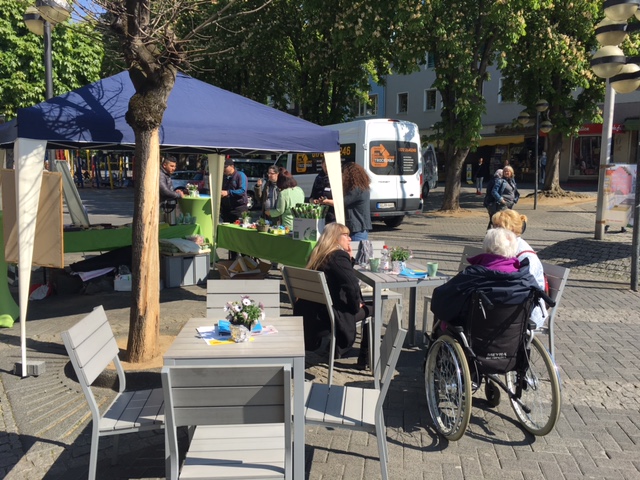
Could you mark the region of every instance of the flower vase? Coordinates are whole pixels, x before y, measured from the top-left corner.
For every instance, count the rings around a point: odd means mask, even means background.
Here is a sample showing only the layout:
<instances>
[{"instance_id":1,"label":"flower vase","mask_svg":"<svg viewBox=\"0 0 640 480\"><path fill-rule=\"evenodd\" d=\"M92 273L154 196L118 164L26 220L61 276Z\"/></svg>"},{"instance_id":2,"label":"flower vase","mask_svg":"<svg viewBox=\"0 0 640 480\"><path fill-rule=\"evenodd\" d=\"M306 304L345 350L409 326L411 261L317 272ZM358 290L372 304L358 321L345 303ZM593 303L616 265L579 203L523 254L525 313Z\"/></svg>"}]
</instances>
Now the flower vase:
<instances>
[{"instance_id":1,"label":"flower vase","mask_svg":"<svg viewBox=\"0 0 640 480\"><path fill-rule=\"evenodd\" d=\"M391 273L396 274L397 274L401 273L404 267L405 262L401 261L392 261L392 269Z\"/></svg>"},{"instance_id":2,"label":"flower vase","mask_svg":"<svg viewBox=\"0 0 640 480\"><path fill-rule=\"evenodd\" d=\"M246 326L242 325L231 325L230 327L231 333L231 337L234 342L239 343L248 341L250 337L250 331Z\"/></svg>"}]
</instances>

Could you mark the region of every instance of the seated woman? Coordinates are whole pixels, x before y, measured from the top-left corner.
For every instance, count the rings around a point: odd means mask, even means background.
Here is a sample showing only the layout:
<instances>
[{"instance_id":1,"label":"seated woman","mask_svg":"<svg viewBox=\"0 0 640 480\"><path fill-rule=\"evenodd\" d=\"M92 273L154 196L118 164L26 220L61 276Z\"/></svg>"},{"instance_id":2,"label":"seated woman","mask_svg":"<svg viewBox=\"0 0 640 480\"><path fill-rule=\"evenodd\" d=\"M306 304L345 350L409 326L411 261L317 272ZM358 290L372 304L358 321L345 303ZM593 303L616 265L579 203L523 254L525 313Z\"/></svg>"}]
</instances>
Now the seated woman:
<instances>
[{"instance_id":1,"label":"seated woman","mask_svg":"<svg viewBox=\"0 0 640 480\"><path fill-rule=\"evenodd\" d=\"M273 220L278 219L283 226L293 229L293 215L291 208L300 203L305 203L305 198L303 190L297 185L297 181L293 177L289 171L281 169L278 175L276 185L280 191L275 209L265 210L265 215Z\"/></svg>"},{"instance_id":2,"label":"seated woman","mask_svg":"<svg viewBox=\"0 0 640 480\"><path fill-rule=\"evenodd\" d=\"M532 274L541 290L545 291L546 285L542 263L533 248L520 236L525 232L527 217L513 210L503 210L493 215L492 220L492 224L494 228L504 228L514 233L517 238L517 249L516 256L521 263L524 263L525 259L529 261L529 272ZM535 322L538 328L542 326L548 314L544 300L540 300L540 306L532 311L531 320Z\"/></svg>"},{"instance_id":3,"label":"seated woman","mask_svg":"<svg viewBox=\"0 0 640 480\"><path fill-rule=\"evenodd\" d=\"M431 307L435 319L459 325L463 325L469 306L469 302L474 291L483 290L491 301L501 304L514 305L525 302L534 288L540 290L536 281L529 271L528 264L521 265L516 257L517 247L517 239L514 233L503 228L488 229L483 242L484 253L468 259L470 265L445 284L434 289Z\"/></svg>"},{"instance_id":4,"label":"seated woman","mask_svg":"<svg viewBox=\"0 0 640 480\"><path fill-rule=\"evenodd\" d=\"M331 297L335 314L336 357L340 358L354 345L356 334L356 323L364 320L372 315L372 308L364 303L358 280L354 273L351 243L348 227L338 223L332 223L326 226L311 255L306 268L324 272ZM325 307L309 301L297 300L294 306L294 315L303 316L305 341L305 349L314 350L320 347L322 338L330 334L330 321ZM368 332L363 328L361 347L358 359L358 366L365 368L367 363L369 342Z\"/></svg>"}]
</instances>

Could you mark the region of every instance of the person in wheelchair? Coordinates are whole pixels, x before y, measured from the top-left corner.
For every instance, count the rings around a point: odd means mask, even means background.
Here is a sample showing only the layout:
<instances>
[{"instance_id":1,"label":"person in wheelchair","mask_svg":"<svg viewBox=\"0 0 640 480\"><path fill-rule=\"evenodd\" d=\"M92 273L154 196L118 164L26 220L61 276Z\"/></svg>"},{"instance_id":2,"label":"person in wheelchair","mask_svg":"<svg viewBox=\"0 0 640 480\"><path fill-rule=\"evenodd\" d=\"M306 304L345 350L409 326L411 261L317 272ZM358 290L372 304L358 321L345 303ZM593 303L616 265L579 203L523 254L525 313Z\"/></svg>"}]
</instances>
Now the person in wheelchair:
<instances>
[{"instance_id":1,"label":"person in wheelchair","mask_svg":"<svg viewBox=\"0 0 640 480\"><path fill-rule=\"evenodd\" d=\"M464 434L470 419L473 393L484 383L486 400L492 408L499 404L501 391L506 392L514 412L525 429L534 435L546 435L554 428L560 413L561 397L558 374L554 362L536 335L534 322L531 321L531 311L538 307L539 297L553 303L544 293L530 272L527 258L521 262L517 257L517 237L512 231L502 228L494 228L487 231L483 243L484 253L468 259L471 264L448 282L434 290L431 309L436 322L427 343L425 363L425 389L429 411L435 429L449 440L457 440Z\"/></svg>"},{"instance_id":2,"label":"person in wheelchair","mask_svg":"<svg viewBox=\"0 0 640 480\"><path fill-rule=\"evenodd\" d=\"M500 304L513 305L521 304L529 298L533 289L540 289L538 284L529 270L528 260L521 261L516 257L518 244L516 234L504 228L494 228L487 231L483 244L484 253L468 258L470 265L446 283L434 289L431 307L435 319L441 322L446 322L441 328L445 327L447 322L456 325L463 325L468 311L472 294L477 291L481 291L489 301Z\"/></svg>"}]
</instances>

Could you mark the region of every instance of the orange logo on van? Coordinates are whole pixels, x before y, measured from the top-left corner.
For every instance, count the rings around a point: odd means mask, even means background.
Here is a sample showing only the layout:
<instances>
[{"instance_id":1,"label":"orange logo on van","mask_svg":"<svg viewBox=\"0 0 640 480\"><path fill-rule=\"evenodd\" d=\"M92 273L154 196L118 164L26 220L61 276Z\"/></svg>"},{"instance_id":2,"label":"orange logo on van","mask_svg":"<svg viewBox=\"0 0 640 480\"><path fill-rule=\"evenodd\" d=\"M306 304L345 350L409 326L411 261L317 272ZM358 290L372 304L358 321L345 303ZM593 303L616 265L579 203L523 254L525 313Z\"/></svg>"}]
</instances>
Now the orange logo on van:
<instances>
[{"instance_id":1,"label":"orange logo on van","mask_svg":"<svg viewBox=\"0 0 640 480\"><path fill-rule=\"evenodd\" d=\"M297 154L295 163L296 173L306 173L308 169L312 166L312 162L306 154Z\"/></svg>"},{"instance_id":2,"label":"orange logo on van","mask_svg":"<svg viewBox=\"0 0 640 480\"><path fill-rule=\"evenodd\" d=\"M371 168L382 168L387 167L389 163L395 163L395 157L389 153L387 149L382 145L371 147Z\"/></svg>"}]
</instances>

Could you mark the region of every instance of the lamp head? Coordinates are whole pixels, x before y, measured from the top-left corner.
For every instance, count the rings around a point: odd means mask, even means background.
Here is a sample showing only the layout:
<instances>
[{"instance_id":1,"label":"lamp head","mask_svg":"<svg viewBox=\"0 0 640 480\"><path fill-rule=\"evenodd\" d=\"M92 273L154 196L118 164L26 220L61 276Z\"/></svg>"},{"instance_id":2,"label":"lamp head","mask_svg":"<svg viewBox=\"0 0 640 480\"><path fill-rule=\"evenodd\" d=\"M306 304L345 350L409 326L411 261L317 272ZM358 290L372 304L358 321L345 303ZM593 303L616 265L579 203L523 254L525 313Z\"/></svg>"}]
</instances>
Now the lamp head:
<instances>
[{"instance_id":1,"label":"lamp head","mask_svg":"<svg viewBox=\"0 0 640 480\"><path fill-rule=\"evenodd\" d=\"M610 79L611 85L616 92L620 94L630 93L640 88L640 67L634 63L630 63L625 65L624 65L621 71Z\"/></svg>"},{"instance_id":2,"label":"lamp head","mask_svg":"<svg viewBox=\"0 0 640 480\"><path fill-rule=\"evenodd\" d=\"M33 6L29 6L26 10L25 14L23 15L23 19L29 31L37 35L44 36L44 21L38 10Z\"/></svg>"},{"instance_id":3,"label":"lamp head","mask_svg":"<svg viewBox=\"0 0 640 480\"><path fill-rule=\"evenodd\" d=\"M608 45L610 46L605 46L596 51L592 57L591 66L596 75L601 78L609 78L619 73L626 62L626 56L620 47Z\"/></svg>"},{"instance_id":4,"label":"lamp head","mask_svg":"<svg viewBox=\"0 0 640 480\"><path fill-rule=\"evenodd\" d=\"M36 0L36 7L44 19L49 22L54 26L59 23L63 23L70 17L71 7L69 3L65 0Z\"/></svg>"},{"instance_id":5,"label":"lamp head","mask_svg":"<svg viewBox=\"0 0 640 480\"><path fill-rule=\"evenodd\" d=\"M549 133L553 127L553 125L549 120L545 120L540 123L540 131L542 131L544 133Z\"/></svg>"},{"instance_id":6,"label":"lamp head","mask_svg":"<svg viewBox=\"0 0 640 480\"><path fill-rule=\"evenodd\" d=\"M623 22L635 14L640 4L640 0L606 0L604 3L604 12L606 17L614 21Z\"/></svg>"},{"instance_id":7,"label":"lamp head","mask_svg":"<svg viewBox=\"0 0 640 480\"><path fill-rule=\"evenodd\" d=\"M524 126L527 125L530 119L530 115L525 111L524 110L518 115L517 122Z\"/></svg>"},{"instance_id":8,"label":"lamp head","mask_svg":"<svg viewBox=\"0 0 640 480\"><path fill-rule=\"evenodd\" d=\"M623 42L627 34L627 23L614 21L608 18L604 18L595 28L596 38L599 44L604 46L609 45L618 45Z\"/></svg>"},{"instance_id":9,"label":"lamp head","mask_svg":"<svg viewBox=\"0 0 640 480\"><path fill-rule=\"evenodd\" d=\"M545 100L543 99L539 99L536 103L536 110L541 113L547 111L549 107L549 103Z\"/></svg>"}]
</instances>

